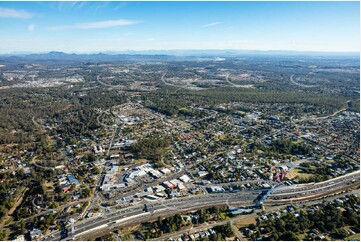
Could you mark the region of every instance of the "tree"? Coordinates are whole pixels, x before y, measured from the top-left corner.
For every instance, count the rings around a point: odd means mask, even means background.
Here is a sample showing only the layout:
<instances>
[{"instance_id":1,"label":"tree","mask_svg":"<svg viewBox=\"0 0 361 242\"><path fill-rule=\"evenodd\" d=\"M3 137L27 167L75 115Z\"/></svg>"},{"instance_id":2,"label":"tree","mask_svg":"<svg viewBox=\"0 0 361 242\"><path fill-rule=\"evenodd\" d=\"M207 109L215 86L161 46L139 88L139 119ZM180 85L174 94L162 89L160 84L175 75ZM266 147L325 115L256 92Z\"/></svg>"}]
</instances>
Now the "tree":
<instances>
[{"instance_id":1,"label":"tree","mask_svg":"<svg viewBox=\"0 0 361 242\"><path fill-rule=\"evenodd\" d=\"M21 218L20 225L20 234L24 235L26 231L25 221L22 219Z\"/></svg>"},{"instance_id":2,"label":"tree","mask_svg":"<svg viewBox=\"0 0 361 242\"><path fill-rule=\"evenodd\" d=\"M96 156L92 153L88 155L88 160L89 162L93 162L96 161Z\"/></svg>"},{"instance_id":3,"label":"tree","mask_svg":"<svg viewBox=\"0 0 361 242\"><path fill-rule=\"evenodd\" d=\"M82 199L83 198L86 198L90 196L91 194L91 189L90 191L89 187L86 186L83 190L81 194Z\"/></svg>"},{"instance_id":4,"label":"tree","mask_svg":"<svg viewBox=\"0 0 361 242\"><path fill-rule=\"evenodd\" d=\"M8 210L5 206L1 205L0 206L0 218L1 218L7 215L8 211Z\"/></svg>"},{"instance_id":5,"label":"tree","mask_svg":"<svg viewBox=\"0 0 361 242\"><path fill-rule=\"evenodd\" d=\"M297 241L299 240L295 233L294 233L291 231L287 231L281 235L280 238L281 240L290 241Z\"/></svg>"},{"instance_id":6,"label":"tree","mask_svg":"<svg viewBox=\"0 0 361 242\"><path fill-rule=\"evenodd\" d=\"M73 191L77 188L76 187L75 184L71 184L71 186L70 190Z\"/></svg>"},{"instance_id":7,"label":"tree","mask_svg":"<svg viewBox=\"0 0 361 242\"><path fill-rule=\"evenodd\" d=\"M6 231L0 231L0 240L4 240L6 235L5 232Z\"/></svg>"},{"instance_id":8,"label":"tree","mask_svg":"<svg viewBox=\"0 0 361 242\"><path fill-rule=\"evenodd\" d=\"M275 232L271 234L271 239L275 241L278 240L279 240L279 234L276 232Z\"/></svg>"}]
</instances>

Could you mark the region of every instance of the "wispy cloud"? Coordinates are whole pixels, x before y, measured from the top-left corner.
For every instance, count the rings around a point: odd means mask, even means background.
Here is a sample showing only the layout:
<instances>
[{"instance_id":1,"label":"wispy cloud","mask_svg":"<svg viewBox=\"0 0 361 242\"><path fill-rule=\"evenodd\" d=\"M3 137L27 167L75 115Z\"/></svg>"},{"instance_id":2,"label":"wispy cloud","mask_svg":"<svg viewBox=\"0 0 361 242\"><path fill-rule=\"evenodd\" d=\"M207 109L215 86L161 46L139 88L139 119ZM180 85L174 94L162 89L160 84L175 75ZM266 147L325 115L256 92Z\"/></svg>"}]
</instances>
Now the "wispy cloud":
<instances>
[{"instance_id":1,"label":"wispy cloud","mask_svg":"<svg viewBox=\"0 0 361 242\"><path fill-rule=\"evenodd\" d=\"M33 32L35 28L35 25L34 24L30 24L27 28L30 32Z\"/></svg>"},{"instance_id":2,"label":"wispy cloud","mask_svg":"<svg viewBox=\"0 0 361 242\"><path fill-rule=\"evenodd\" d=\"M102 2L101 4L97 4L95 8L96 10L107 7L109 4L109 2Z\"/></svg>"},{"instance_id":3,"label":"wispy cloud","mask_svg":"<svg viewBox=\"0 0 361 242\"><path fill-rule=\"evenodd\" d=\"M76 1L74 2L70 2L70 8L73 9L73 8L80 9L87 5L87 2L83 1Z\"/></svg>"},{"instance_id":4,"label":"wispy cloud","mask_svg":"<svg viewBox=\"0 0 361 242\"><path fill-rule=\"evenodd\" d=\"M114 10L118 10L127 6L129 4L126 2L120 2L114 9Z\"/></svg>"},{"instance_id":5,"label":"wispy cloud","mask_svg":"<svg viewBox=\"0 0 361 242\"><path fill-rule=\"evenodd\" d=\"M223 22L215 22L207 24L206 24L200 27L203 28L209 27L221 24Z\"/></svg>"},{"instance_id":6,"label":"wispy cloud","mask_svg":"<svg viewBox=\"0 0 361 242\"><path fill-rule=\"evenodd\" d=\"M59 1L61 2L56 2L56 6L55 8L59 11L68 10L77 9L81 9L86 6L87 6L89 2L81 1Z\"/></svg>"},{"instance_id":7,"label":"wispy cloud","mask_svg":"<svg viewBox=\"0 0 361 242\"><path fill-rule=\"evenodd\" d=\"M13 18L24 19L28 19L33 17L33 14L24 10L20 10L7 8L0 8L0 18Z\"/></svg>"},{"instance_id":8,"label":"wispy cloud","mask_svg":"<svg viewBox=\"0 0 361 242\"><path fill-rule=\"evenodd\" d=\"M83 1L79 3L78 1L78 4L76 6L77 9L81 9L82 8L88 4L88 2Z\"/></svg>"},{"instance_id":9,"label":"wispy cloud","mask_svg":"<svg viewBox=\"0 0 361 242\"><path fill-rule=\"evenodd\" d=\"M46 29L50 30L59 30L78 29L100 29L113 27L122 26L131 25L139 23L139 21L129 20L119 19L121 20L113 20L105 21L93 22L79 23L71 25L55 26L53 26Z\"/></svg>"}]
</instances>

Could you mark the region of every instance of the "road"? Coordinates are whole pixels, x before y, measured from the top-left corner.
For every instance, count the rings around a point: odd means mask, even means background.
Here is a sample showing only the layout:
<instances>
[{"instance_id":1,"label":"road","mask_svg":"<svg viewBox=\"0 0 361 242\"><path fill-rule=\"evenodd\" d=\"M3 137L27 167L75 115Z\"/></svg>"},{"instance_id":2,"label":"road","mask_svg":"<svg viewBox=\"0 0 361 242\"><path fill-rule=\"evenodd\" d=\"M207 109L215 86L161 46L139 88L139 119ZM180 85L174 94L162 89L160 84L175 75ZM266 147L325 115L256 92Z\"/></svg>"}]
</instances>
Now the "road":
<instances>
[{"instance_id":1,"label":"road","mask_svg":"<svg viewBox=\"0 0 361 242\"><path fill-rule=\"evenodd\" d=\"M83 212L82 215L84 215L92 208L94 204L100 205L99 207L102 209L100 200L101 202L100 193L98 193L103 177L103 175L99 175L101 176L98 176L98 180L96 182L97 185L94 190L94 194L92 196L89 204ZM114 140L119 134L120 130L117 124L116 126L113 126L114 130L110 141L109 144L109 146L106 153L106 157L108 157L110 154L111 149L113 145ZM103 174L106 166L105 164L102 168L101 173L99 174ZM98 115L97 120L99 123L99 117ZM97 204L96 201L99 201Z\"/></svg>"},{"instance_id":2,"label":"road","mask_svg":"<svg viewBox=\"0 0 361 242\"><path fill-rule=\"evenodd\" d=\"M97 116L97 120L98 124L99 124L106 128L110 129L114 128L115 125L113 124L114 125L110 125L104 124L104 123L100 121L101 114L104 113L109 114L108 110L106 111L99 111L99 115Z\"/></svg>"},{"instance_id":3,"label":"road","mask_svg":"<svg viewBox=\"0 0 361 242\"><path fill-rule=\"evenodd\" d=\"M237 87L242 87L242 85L238 85L230 81L229 82L229 78L230 74L227 74L226 77L226 82L232 86Z\"/></svg>"},{"instance_id":4,"label":"road","mask_svg":"<svg viewBox=\"0 0 361 242\"><path fill-rule=\"evenodd\" d=\"M118 227L120 222L122 226L134 223L140 223L149 220L149 218L175 214L179 212L192 210L205 207L209 207L218 205L237 204L242 204L244 205L251 204L253 200L257 197L258 193L254 193L254 191L244 191L241 193L230 193L210 194L167 200L165 200L160 203L152 203L152 212L143 212L144 205L138 205L126 208L113 212L107 214L99 218L89 219L75 224L75 235L78 235L85 231L91 230L98 227L101 229L106 225L106 227L112 226L115 221ZM54 237L46 237L45 240L60 240L60 232L56 232L50 235Z\"/></svg>"},{"instance_id":5,"label":"road","mask_svg":"<svg viewBox=\"0 0 361 242\"><path fill-rule=\"evenodd\" d=\"M306 195L302 193L306 193L308 194L325 190L332 190L332 189L344 186L348 183L353 179L358 180L360 179L360 171L356 171L351 173L325 181L316 183L314 183L311 185L304 184L285 187L281 186L276 188L272 193L273 194L269 197L274 197L278 196L279 197L283 197L291 195L299 195L300 193L304 195Z\"/></svg>"},{"instance_id":6,"label":"road","mask_svg":"<svg viewBox=\"0 0 361 242\"><path fill-rule=\"evenodd\" d=\"M298 123L303 122L307 120L314 120L312 121L325 119L336 116L337 115L342 112L347 110L347 108L342 108L338 110L331 114L326 116L314 117L310 116L312 117L305 117L298 120L295 120L294 123ZM351 101L347 99L346 104L349 102Z\"/></svg>"},{"instance_id":7,"label":"road","mask_svg":"<svg viewBox=\"0 0 361 242\"><path fill-rule=\"evenodd\" d=\"M263 190L253 190L249 191L243 191L235 193L229 193L209 194L173 199L151 204L151 212L143 212L143 205L138 205L122 209L115 212L110 212L99 218L88 219L75 224L75 239L85 238L95 231L108 230L140 223L153 220L160 216L170 216L178 213L207 207L234 204L247 205L251 205L253 201ZM269 205L276 204L284 204L295 203L299 200L302 201L306 199L315 199L336 193L351 187L359 186L360 180L360 170L325 182L309 184L301 187L283 187L279 188L272 193L269 200L264 203ZM55 232L44 238L46 240L61 240L60 232ZM283 194L291 194L298 199L285 199ZM271 200L277 196L282 199L279 200Z\"/></svg>"},{"instance_id":8,"label":"road","mask_svg":"<svg viewBox=\"0 0 361 242\"><path fill-rule=\"evenodd\" d=\"M295 74L294 74L290 76L290 81L294 84L302 87L309 88L317 87L320 85L309 85L301 84L295 81L293 78Z\"/></svg>"},{"instance_id":9,"label":"road","mask_svg":"<svg viewBox=\"0 0 361 242\"><path fill-rule=\"evenodd\" d=\"M69 202L66 204L59 206L58 208L45 211L39 212L37 214L24 218L23 220L26 222L36 217L44 215L49 214L49 211L58 212L63 210L68 207L77 205L77 204L85 202L90 201L90 198L84 198L86 199L81 199L76 201L70 202ZM15 221L8 223L7 226L9 226L13 224L14 222Z\"/></svg>"},{"instance_id":10,"label":"road","mask_svg":"<svg viewBox=\"0 0 361 242\"><path fill-rule=\"evenodd\" d=\"M161 80L164 84L170 86L177 87L179 88L175 90L174 93L174 94L178 92L179 90L184 89L188 89L192 90L193 89L191 85L187 84L186 84L183 86L174 84L167 82L164 78L166 74L167 73L164 73L161 78ZM196 78L191 80L194 82L200 80L198 79L200 78Z\"/></svg>"},{"instance_id":11,"label":"road","mask_svg":"<svg viewBox=\"0 0 361 242\"><path fill-rule=\"evenodd\" d=\"M114 88L121 87L121 85L113 85L105 83L104 82L100 80L100 75L101 77L100 73L97 77L97 82L102 85L107 87Z\"/></svg>"},{"instance_id":12,"label":"road","mask_svg":"<svg viewBox=\"0 0 361 242\"><path fill-rule=\"evenodd\" d=\"M4 216L0 222L0 228L3 228L6 223L10 217L11 216L12 216L14 212L17 208L22 202L25 194L29 189L30 188L24 188L17 198L15 202L12 206L8 212L6 216Z\"/></svg>"}]
</instances>

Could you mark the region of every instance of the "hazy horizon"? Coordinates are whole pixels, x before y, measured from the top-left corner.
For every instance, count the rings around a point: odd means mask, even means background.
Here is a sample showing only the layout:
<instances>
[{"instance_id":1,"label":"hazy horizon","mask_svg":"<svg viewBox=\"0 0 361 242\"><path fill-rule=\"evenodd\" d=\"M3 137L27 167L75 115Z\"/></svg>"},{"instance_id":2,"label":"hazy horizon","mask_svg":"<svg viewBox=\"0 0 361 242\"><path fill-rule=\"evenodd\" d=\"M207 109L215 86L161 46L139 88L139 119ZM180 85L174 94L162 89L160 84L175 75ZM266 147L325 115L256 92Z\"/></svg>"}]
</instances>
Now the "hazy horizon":
<instances>
[{"instance_id":1,"label":"hazy horizon","mask_svg":"<svg viewBox=\"0 0 361 242\"><path fill-rule=\"evenodd\" d=\"M73 51L61 51L57 50L45 51L14 51L6 53L0 53L0 55L32 55L41 54L39 55L62 53L69 55L94 55L98 54L113 55L126 54L133 55L131 54L137 55L141 54L142 55L188 55L192 54L197 55L207 55L205 54L214 55L219 55L226 54L233 55L242 54L261 55L266 54L283 55L281 54L290 55L301 55L303 54L310 55L350 55L352 56L361 54L359 51L308 51L286 50L257 50L235 49L169 49L171 50L163 49L157 49L135 50L130 50L114 51L110 50L98 51L81 52Z\"/></svg>"}]
</instances>

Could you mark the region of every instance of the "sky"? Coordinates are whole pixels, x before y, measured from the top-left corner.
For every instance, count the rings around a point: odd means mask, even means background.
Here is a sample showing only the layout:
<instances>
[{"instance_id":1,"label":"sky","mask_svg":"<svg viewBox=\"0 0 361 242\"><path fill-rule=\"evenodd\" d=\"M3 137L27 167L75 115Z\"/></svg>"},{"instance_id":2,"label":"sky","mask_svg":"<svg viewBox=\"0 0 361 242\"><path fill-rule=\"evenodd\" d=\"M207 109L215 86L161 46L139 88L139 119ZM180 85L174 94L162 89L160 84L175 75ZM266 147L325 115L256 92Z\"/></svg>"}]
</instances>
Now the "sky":
<instances>
[{"instance_id":1,"label":"sky","mask_svg":"<svg viewBox=\"0 0 361 242\"><path fill-rule=\"evenodd\" d=\"M108 51L141 50L207 49L268 50L323 51L335 51L339 52L354 51L360 51L360 2L354 2L0 2L0 53L9 53L23 51L39 52L56 51L61 51L69 53L94 53Z\"/></svg>"}]
</instances>

